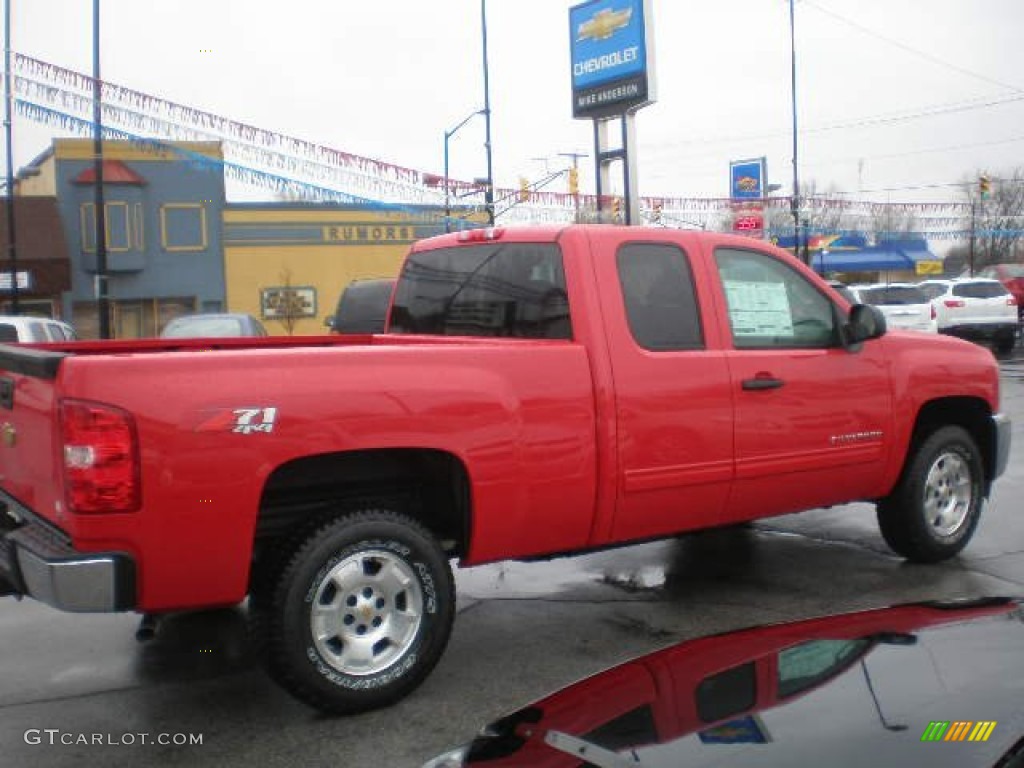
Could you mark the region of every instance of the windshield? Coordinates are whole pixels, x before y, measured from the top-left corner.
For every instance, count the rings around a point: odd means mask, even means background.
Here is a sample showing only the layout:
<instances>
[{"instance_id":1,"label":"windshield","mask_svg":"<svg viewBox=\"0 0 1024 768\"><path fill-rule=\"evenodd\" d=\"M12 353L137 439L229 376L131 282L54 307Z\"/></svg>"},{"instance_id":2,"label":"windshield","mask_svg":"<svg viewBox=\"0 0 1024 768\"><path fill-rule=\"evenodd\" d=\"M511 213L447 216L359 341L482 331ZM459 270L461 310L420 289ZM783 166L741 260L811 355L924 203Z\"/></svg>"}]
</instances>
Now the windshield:
<instances>
[{"instance_id":1,"label":"windshield","mask_svg":"<svg viewBox=\"0 0 1024 768\"><path fill-rule=\"evenodd\" d=\"M930 284L921 284L919 287L922 292L929 300L938 297L946 292L947 288L944 284L932 283Z\"/></svg>"},{"instance_id":2,"label":"windshield","mask_svg":"<svg viewBox=\"0 0 1024 768\"><path fill-rule=\"evenodd\" d=\"M863 302L875 305L903 305L926 304L929 300L928 296L918 287L908 286L883 286L885 287L867 288L858 289Z\"/></svg>"},{"instance_id":3,"label":"windshield","mask_svg":"<svg viewBox=\"0 0 1024 768\"><path fill-rule=\"evenodd\" d=\"M396 290L389 331L396 333L408 333L527 338L572 338L561 251L557 245L529 243L491 243L484 245L436 249L409 255Z\"/></svg>"}]
</instances>

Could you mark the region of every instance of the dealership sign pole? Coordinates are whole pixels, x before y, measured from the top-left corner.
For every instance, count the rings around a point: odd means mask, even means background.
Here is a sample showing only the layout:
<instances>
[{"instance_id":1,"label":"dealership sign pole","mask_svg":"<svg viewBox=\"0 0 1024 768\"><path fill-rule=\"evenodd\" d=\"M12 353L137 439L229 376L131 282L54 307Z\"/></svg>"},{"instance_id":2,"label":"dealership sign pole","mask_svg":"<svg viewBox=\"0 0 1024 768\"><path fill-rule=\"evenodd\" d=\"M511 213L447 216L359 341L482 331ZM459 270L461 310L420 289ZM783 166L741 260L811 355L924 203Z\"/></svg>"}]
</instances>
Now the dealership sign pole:
<instances>
[{"instance_id":1,"label":"dealership sign pole","mask_svg":"<svg viewBox=\"0 0 1024 768\"><path fill-rule=\"evenodd\" d=\"M599 215L604 207L605 190L610 189L610 165L618 160L622 162L624 207L621 220L627 224L639 223L639 201L635 147L635 114L637 110L655 102L655 92L651 0L590 0L569 9L573 118L593 120L594 130L596 195ZM613 120L619 120L621 132L618 147L611 147L608 125ZM617 217L616 206L611 206Z\"/></svg>"}]
</instances>

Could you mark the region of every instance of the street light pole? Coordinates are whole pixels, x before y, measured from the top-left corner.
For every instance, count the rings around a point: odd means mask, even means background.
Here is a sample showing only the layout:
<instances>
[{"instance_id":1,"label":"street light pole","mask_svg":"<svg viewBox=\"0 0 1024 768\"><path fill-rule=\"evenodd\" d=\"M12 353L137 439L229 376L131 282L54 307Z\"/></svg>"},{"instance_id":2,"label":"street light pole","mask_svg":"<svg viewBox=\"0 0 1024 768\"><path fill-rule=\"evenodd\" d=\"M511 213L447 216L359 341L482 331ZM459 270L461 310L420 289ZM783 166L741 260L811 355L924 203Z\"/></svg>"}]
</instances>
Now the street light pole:
<instances>
[{"instance_id":1,"label":"street light pole","mask_svg":"<svg viewBox=\"0 0 1024 768\"><path fill-rule=\"evenodd\" d=\"M12 110L13 97L11 67L11 4L14 0L6 0L4 24L4 67L5 111L4 124L5 130L7 171L6 184L6 213L9 259L11 274L11 310L14 315L20 315L17 257L16 236L14 172L13 163Z\"/></svg>"},{"instance_id":2,"label":"street light pole","mask_svg":"<svg viewBox=\"0 0 1024 768\"><path fill-rule=\"evenodd\" d=\"M493 186L492 147L491 138L491 114L489 92L489 75L486 14L486 0L481 0L481 18L482 40L483 72L484 93L485 141L487 184L485 191L485 204L489 224L493 227L495 220Z\"/></svg>"},{"instance_id":3,"label":"street light pole","mask_svg":"<svg viewBox=\"0 0 1024 768\"><path fill-rule=\"evenodd\" d=\"M111 338L108 284L105 206L103 184L102 104L102 96L100 62L100 0L93 1L93 108L95 188L94 195L95 221L96 271L97 308L100 339L107 339Z\"/></svg>"},{"instance_id":4,"label":"street light pole","mask_svg":"<svg viewBox=\"0 0 1024 768\"><path fill-rule=\"evenodd\" d=\"M450 232L450 186L449 173L449 141L469 120L485 111L481 110L477 110L467 116L462 120L452 129L444 131L444 184L445 206L445 232Z\"/></svg>"}]
</instances>

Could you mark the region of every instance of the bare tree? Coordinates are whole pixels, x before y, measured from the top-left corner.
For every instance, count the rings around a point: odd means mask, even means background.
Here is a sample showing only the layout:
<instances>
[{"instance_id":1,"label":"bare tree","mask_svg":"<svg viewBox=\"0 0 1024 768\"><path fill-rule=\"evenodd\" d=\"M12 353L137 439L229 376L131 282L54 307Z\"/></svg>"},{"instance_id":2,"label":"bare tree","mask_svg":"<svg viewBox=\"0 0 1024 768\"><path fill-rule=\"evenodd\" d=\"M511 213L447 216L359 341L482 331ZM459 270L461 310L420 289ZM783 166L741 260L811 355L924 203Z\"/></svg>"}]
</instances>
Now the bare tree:
<instances>
[{"instance_id":1,"label":"bare tree","mask_svg":"<svg viewBox=\"0 0 1024 768\"><path fill-rule=\"evenodd\" d=\"M1021 247L1024 242L1024 167L1019 166L1009 173L997 174L978 173L975 178L966 184L966 196L973 207L974 265L976 269L990 264L1019 261L1024 254ZM981 197L979 180L984 176L988 179L989 189L987 196Z\"/></svg>"},{"instance_id":2,"label":"bare tree","mask_svg":"<svg viewBox=\"0 0 1024 768\"><path fill-rule=\"evenodd\" d=\"M263 301L265 316L270 319L280 322L289 336L293 335L295 327L299 319L310 316L310 308L304 295L294 287L292 280L292 271L288 268L284 268L279 276L281 284L272 288L264 289Z\"/></svg>"},{"instance_id":3,"label":"bare tree","mask_svg":"<svg viewBox=\"0 0 1024 768\"><path fill-rule=\"evenodd\" d=\"M865 234L870 234L876 243L882 241L904 238L916 234L919 230L917 218L913 212L890 205L879 205L873 207Z\"/></svg>"},{"instance_id":4,"label":"bare tree","mask_svg":"<svg viewBox=\"0 0 1024 768\"><path fill-rule=\"evenodd\" d=\"M837 234L852 230L859 229L846 213L848 208L845 198L834 184L824 191L819 191L816 180L808 180L801 185L800 215L802 227L811 235L822 234Z\"/></svg>"}]
</instances>

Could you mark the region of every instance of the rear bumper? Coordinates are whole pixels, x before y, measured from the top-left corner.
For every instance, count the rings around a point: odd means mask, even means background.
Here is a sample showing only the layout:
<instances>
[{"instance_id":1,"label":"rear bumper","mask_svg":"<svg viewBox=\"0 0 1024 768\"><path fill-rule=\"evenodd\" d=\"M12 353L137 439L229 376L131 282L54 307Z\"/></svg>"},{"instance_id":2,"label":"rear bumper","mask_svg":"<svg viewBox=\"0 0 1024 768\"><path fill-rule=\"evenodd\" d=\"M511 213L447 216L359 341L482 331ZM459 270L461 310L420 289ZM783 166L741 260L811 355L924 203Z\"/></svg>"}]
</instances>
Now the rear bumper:
<instances>
[{"instance_id":1,"label":"rear bumper","mask_svg":"<svg viewBox=\"0 0 1024 768\"><path fill-rule=\"evenodd\" d=\"M1016 335L1018 328L1018 322L1008 321L1004 323L984 323L955 325L939 328L939 333L965 338L975 338L990 339L1000 336Z\"/></svg>"},{"instance_id":2,"label":"rear bumper","mask_svg":"<svg viewBox=\"0 0 1024 768\"><path fill-rule=\"evenodd\" d=\"M58 609L71 612L109 612L133 610L135 602L135 569L133 559L122 553L85 553L75 550L64 534L46 523L0 490L0 594L26 595Z\"/></svg>"}]
</instances>

